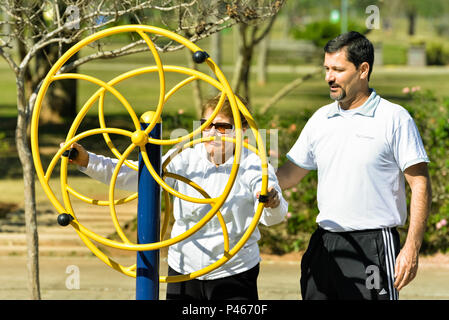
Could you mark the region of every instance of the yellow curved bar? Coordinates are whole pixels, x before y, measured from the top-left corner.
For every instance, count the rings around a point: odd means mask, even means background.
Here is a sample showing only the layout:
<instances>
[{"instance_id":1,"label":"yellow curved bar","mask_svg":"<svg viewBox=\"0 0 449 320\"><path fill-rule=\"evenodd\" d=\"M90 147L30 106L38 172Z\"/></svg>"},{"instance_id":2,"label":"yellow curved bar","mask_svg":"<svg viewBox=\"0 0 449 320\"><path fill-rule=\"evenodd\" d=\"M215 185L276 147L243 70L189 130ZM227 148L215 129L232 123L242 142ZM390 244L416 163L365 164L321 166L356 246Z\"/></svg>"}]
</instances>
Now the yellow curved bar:
<instances>
[{"instance_id":1,"label":"yellow curved bar","mask_svg":"<svg viewBox=\"0 0 449 320\"><path fill-rule=\"evenodd\" d=\"M255 122L243 104L234 95L226 79L221 71L211 59L207 58L206 63L216 75L218 81L198 71L174 66L163 67L153 43L145 33L152 33L168 37L184 45L193 52L201 50L200 48L186 39L169 31L155 27L138 25L128 25L103 30L80 41L66 52L53 66L42 84L37 96L32 119L31 134L33 159L35 164L37 175L49 199L60 213L67 211L75 217L71 224L89 249L106 264L123 273L135 277L135 265L128 267L123 267L109 258L94 245L91 240L113 247L126 250L154 250L171 245L185 239L197 231L216 214L222 227L224 235L224 256L211 265L188 275L177 277L161 277L161 282L172 282L192 279L211 271L225 263L244 245L256 227L263 209L263 204L259 203L250 226L236 245L230 251L226 226L219 209L226 199L235 180L239 166L242 146L251 148L259 154L262 162L262 194L266 193L268 181L266 156L262 141ZM61 155L73 142L93 134L123 134L131 137L133 133L124 130L100 128L74 136L83 118L95 100L99 98L99 108L103 108L104 94L106 90L112 93L124 106L128 111L137 130L140 130L137 118L127 100L112 86L118 82L141 73L158 71L160 80L160 93L158 105L156 111L157 116L147 129L146 134L150 131L160 116L164 103L180 88L195 80L202 80L214 86L222 92L222 97L215 109L212 117L198 129L186 136L170 140L161 140L149 138L147 142L164 145L174 144L185 141L196 135L206 127L220 110L225 96L229 99L236 129L236 137L229 140L225 137L221 137L222 140L231 141L236 144L233 164L229 180L225 187L222 195L213 199L198 199L185 196L185 200L193 202L211 204L212 208L195 226L177 237L156 243L140 245L132 244L124 237L122 243L104 238L98 235L81 225L74 215L70 202L69 194L75 194L86 200L92 201L81 195L67 185L67 158L63 158L61 162L61 184L65 206L61 205L48 184L49 178L57 161ZM74 54L87 45L101 38L123 32L137 32L146 42L156 61L156 68L140 68L115 78L107 83L90 76L74 74L56 74L65 62ZM84 105L71 127L63 148L58 151L44 174L39 154L38 133L39 115L43 99L51 81L72 78L90 81L102 87ZM119 169L123 163L127 164L127 156L136 145L132 143L124 153L118 156L120 165L116 166L110 186L109 199L106 204L110 206L113 221L117 219L114 206L122 200L114 200L114 188ZM241 122L239 110L247 120L257 140L257 149L242 142ZM190 78L185 79L166 94L164 71L170 71L190 75ZM165 182L154 173L145 150L142 150L142 156L147 167L156 180L162 180L162 187ZM207 193L187 178L179 176L179 179L197 188L205 198ZM203 139L197 139L190 144L207 140ZM120 226L117 221L116 230L121 230ZM165 173L166 177L171 174Z\"/></svg>"},{"instance_id":2,"label":"yellow curved bar","mask_svg":"<svg viewBox=\"0 0 449 320\"><path fill-rule=\"evenodd\" d=\"M75 217L75 214L73 209L71 203L67 187L68 186L67 179L67 172L68 158L63 157L61 161L61 168L60 173L61 187L62 195L64 203L64 207L66 208L66 212L70 213L71 215ZM117 225L120 230L116 231L120 234L121 229L118 223L118 222L115 211L113 213L111 210L111 214L114 213L115 217L113 215L113 222L117 229ZM110 202L112 202L111 206L115 208L114 205L114 197L110 198Z\"/></svg>"},{"instance_id":3,"label":"yellow curved bar","mask_svg":"<svg viewBox=\"0 0 449 320\"><path fill-rule=\"evenodd\" d=\"M183 281L197 277L207 273L217 268L225 263L240 249L249 237L253 230L245 236L240 241L231 251L225 247L225 253L223 257L213 264L208 267L204 269L200 270L188 275L178 276L172 278L168 277L161 277L160 282L172 282ZM113 242L109 243L103 243L100 238L96 235L92 235L89 231L77 223L81 231L82 232L95 240L99 242L113 247L118 248L129 250L136 250L136 247L141 246L140 250L155 250L157 247L153 245L155 244L145 245L120 244L116 247ZM260 216L263 209L263 204L259 204L258 209L259 212L256 211L255 217ZM207 138L202 138L191 142L190 144L198 143L215 137L211 137ZM227 141L235 143L235 139L226 137L221 137L221 139ZM251 148L254 153L258 151L252 146L245 144L245 146ZM225 224L223 220L220 221L224 232L225 228ZM192 228L188 231L197 231ZM258 218L257 219L255 226L257 226ZM239 249L234 249L238 246L240 246ZM121 167L118 164L116 168ZM170 175L170 173L165 173L166 175ZM202 227L201 224L198 229ZM243 239L247 239L246 240L242 242ZM176 242L182 241L181 239ZM261 182L264 184L264 181ZM177 236L179 237L183 235ZM173 238L172 240L177 238ZM241 245L239 245L241 241ZM150 247L154 247L153 249Z\"/></svg>"},{"instance_id":4,"label":"yellow curved bar","mask_svg":"<svg viewBox=\"0 0 449 320\"><path fill-rule=\"evenodd\" d=\"M57 75L53 77L54 80L75 79L85 80L91 82L100 86L104 88L113 94L122 104L130 115L136 130L140 127L140 123L137 116L129 103L118 90L111 86L107 83L97 78L87 75L83 74L69 73L65 73ZM70 136L72 132L70 130L68 136Z\"/></svg>"},{"instance_id":5,"label":"yellow curved bar","mask_svg":"<svg viewBox=\"0 0 449 320\"><path fill-rule=\"evenodd\" d=\"M150 143L162 145L170 145L175 144L186 141L198 134L202 131L210 124L221 109L222 105L223 105L226 94L222 94L217 105L209 118L205 123L190 133L184 136L173 139L154 139L150 138L149 141ZM222 90L222 88L216 80L205 74L192 69L174 66L169 66L169 70L180 73L189 74L199 79L207 82L212 85L214 85L217 89ZM180 86L188 83L186 80L180 83L169 92L170 93L169 97L174 93L174 89L179 90Z\"/></svg>"},{"instance_id":6,"label":"yellow curved bar","mask_svg":"<svg viewBox=\"0 0 449 320\"><path fill-rule=\"evenodd\" d=\"M215 213L219 208L212 208L216 211L211 211L204 217L193 227L182 234L170 239L162 241L158 243L140 244L123 243L108 239L97 234L85 227L80 223L76 219L71 222L72 226L76 226L81 232L89 238L95 241L104 245L119 249L130 251L142 251L157 250L172 245L181 241L187 238L196 232L215 215Z\"/></svg>"},{"instance_id":7,"label":"yellow curved bar","mask_svg":"<svg viewBox=\"0 0 449 320\"><path fill-rule=\"evenodd\" d=\"M63 152L74 142L91 135L98 134L105 132L115 133L125 135L131 137L131 133L128 131L120 129L109 128L105 129L94 129L86 131L76 136L65 142L64 146L58 150L47 169L46 175L43 171L42 165L39 158L39 166L35 163L36 168L36 172L43 188L52 203L58 211L60 213L68 213L65 207L61 205L59 201L54 194L52 190L48 184L48 181L55 166L57 161L61 158ZM62 163L64 162L63 158Z\"/></svg>"},{"instance_id":8,"label":"yellow curved bar","mask_svg":"<svg viewBox=\"0 0 449 320\"><path fill-rule=\"evenodd\" d=\"M170 90L169 91L166 95L165 100L166 101L177 91L181 88L194 81L199 79L199 78L195 76L191 76L181 81Z\"/></svg>"},{"instance_id":9,"label":"yellow curved bar","mask_svg":"<svg viewBox=\"0 0 449 320\"><path fill-rule=\"evenodd\" d=\"M192 187L196 189L199 192L206 198L210 198L210 197L204 189L203 189L198 185L189 179L185 177L172 173L167 172L165 175L166 177L170 177L175 179L180 180ZM224 251L226 254L229 250L229 238L227 230L226 224L220 211L218 210L216 214L220 224L223 232L224 242Z\"/></svg>"},{"instance_id":10,"label":"yellow curved bar","mask_svg":"<svg viewBox=\"0 0 449 320\"><path fill-rule=\"evenodd\" d=\"M168 192L167 193L164 189L163 193L165 201L165 208L164 213L165 211L163 223L161 229L160 237L160 241L162 241L164 238L166 234L168 227L170 218L171 206L170 198Z\"/></svg>"},{"instance_id":11,"label":"yellow curved bar","mask_svg":"<svg viewBox=\"0 0 449 320\"><path fill-rule=\"evenodd\" d=\"M178 90L189 83L195 80L200 79L207 81L218 89L222 88L221 87L220 83L211 77L196 70L173 66L163 66L164 72L171 71L181 73L188 75L193 72L192 76L180 82L167 93L164 100L164 103ZM208 121L191 133L185 136L174 139L167 140L161 139L162 140L149 138L149 143L165 145L175 144L189 139L200 132L209 124L220 110L224 101L224 95L223 95L216 107L210 118L210 121ZM153 67L144 67L133 70L120 75L108 82L108 85L113 86L122 81L134 76L157 71L157 67L151 66ZM89 107L99 96L99 119L101 128L107 128L104 119L104 95L105 87L97 91L91 98L89 101ZM116 149L108 134L104 133L103 135L108 146L113 153L118 158L121 156L120 152ZM132 169L137 170L137 166L125 159L125 164Z\"/></svg>"},{"instance_id":12,"label":"yellow curved bar","mask_svg":"<svg viewBox=\"0 0 449 320\"><path fill-rule=\"evenodd\" d=\"M64 205L65 209L66 207L66 212L70 214L74 217L76 217L70 201L70 198L67 193L65 189L65 187L67 183L67 170L68 158L62 158L61 161L61 169L60 174L61 188Z\"/></svg>"},{"instance_id":13,"label":"yellow curved bar","mask_svg":"<svg viewBox=\"0 0 449 320\"><path fill-rule=\"evenodd\" d=\"M125 267L111 259L95 246L89 238L80 231L77 225L72 222L71 223L77 233L86 246L102 261L107 265L115 270L120 272L131 277L136 277L135 269L136 265L135 264L129 267Z\"/></svg>"},{"instance_id":14,"label":"yellow curved bar","mask_svg":"<svg viewBox=\"0 0 449 320\"><path fill-rule=\"evenodd\" d=\"M43 99L48 88L58 70L67 62L67 60L82 48L97 40L110 35L126 32L132 32L136 30L141 30L147 32L154 33L172 38L175 37L178 42L180 42L193 51L199 50L199 47L180 36L163 29L150 26L134 25L130 25L126 26L121 26L108 29L98 32L84 39L77 43L62 55L52 67L43 81L40 89L37 95L33 112L31 124L31 146L34 164L35 164L37 176L42 185L45 192L51 201L55 206L59 212L64 212L64 209L54 195L51 189L45 181L41 160L39 155L38 134L39 117Z\"/></svg>"},{"instance_id":15,"label":"yellow curved bar","mask_svg":"<svg viewBox=\"0 0 449 320\"><path fill-rule=\"evenodd\" d=\"M253 219L249 227L240 240L230 251L217 261L209 266L200 270L191 273L186 275L176 276L161 276L159 281L163 283L172 282L178 282L190 280L208 273L224 264L242 248L251 235L258 223L263 209L263 205L261 202L257 208ZM83 240L92 252L109 266L120 272L132 277L136 277L135 271L133 272L135 265L126 268L115 262L110 259L94 246L90 240L84 236L83 232L78 227L75 223L75 228Z\"/></svg>"},{"instance_id":16,"label":"yellow curved bar","mask_svg":"<svg viewBox=\"0 0 449 320\"><path fill-rule=\"evenodd\" d=\"M164 170L168 164L173 158L186 149L189 148L195 144L209 141L218 140L218 139L224 141L231 142L235 144L236 143L236 139L230 137L222 136L215 136L213 137L204 137L188 142L184 144L179 148L172 152L165 160L162 165L162 169ZM243 146L246 148L250 150L258 155L260 154L259 150L255 147L245 142L244 141Z\"/></svg>"},{"instance_id":17,"label":"yellow curved bar","mask_svg":"<svg viewBox=\"0 0 449 320\"><path fill-rule=\"evenodd\" d=\"M73 138L64 144L64 145L56 154L53 158L49 166L45 175L46 181L50 178L52 171L62 154L72 143L90 135L98 134L104 131L109 131L111 132L129 136L132 134L126 130L110 128L105 129L94 129L86 131ZM70 187L67 183L67 164L68 163L64 162L68 160L63 158L61 164L61 182L63 197L65 203L65 208L70 208L69 210L65 210L64 212L68 211L74 216L73 210L71 208L69 199L66 191L76 196L77 198L86 202L101 205L106 205L104 201L96 200L87 197L80 194ZM114 204L119 204L129 202L137 197L137 192L136 194L119 200L114 200Z\"/></svg>"},{"instance_id":18,"label":"yellow curved bar","mask_svg":"<svg viewBox=\"0 0 449 320\"><path fill-rule=\"evenodd\" d=\"M102 129L98 128L96 129L91 129L83 132L73 137L65 142L62 148L60 148L52 159L48 167L46 172L43 176L45 182L47 182L57 162L61 157L63 152L69 148L71 144L89 136L95 135L97 134L101 134L105 132L113 133L121 135L129 136L131 139L132 133L128 131L123 129L112 128L108 128Z\"/></svg>"},{"instance_id":19,"label":"yellow curved bar","mask_svg":"<svg viewBox=\"0 0 449 320\"><path fill-rule=\"evenodd\" d=\"M170 187L156 172L152 166L147 155L145 150L142 150L142 157L149 171L153 177L157 182L164 190L177 197L189 202L198 203L220 203L220 207L225 200L230 190L230 187L226 192L226 186L221 197L207 199L203 199L187 196ZM207 141L211 141L216 139L220 139L238 144L237 139L226 137L202 137L204 138L199 138L184 144L182 149L178 150L174 152L166 159L162 165L162 169L165 170L166 165L179 153L189 147L195 144ZM246 146L254 151L259 155L259 151L249 144L245 143L245 147ZM262 174L265 175L267 174L266 167L264 170L264 161L262 161ZM233 169L237 168L236 167L235 162L233 165ZM266 189L265 191L260 194L266 194ZM262 141L261 137L257 141ZM232 188L233 181L231 185ZM229 182L227 186L229 186Z\"/></svg>"},{"instance_id":20,"label":"yellow curved bar","mask_svg":"<svg viewBox=\"0 0 449 320\"><path fill-rule=\"evenodd\" d=\"M215 215L222 203L218 203L213 205L211 210L193 227L182 234L170 239L158 243L144 244L134 244L130 243L122 231L117 221L115 224L116 230L121 236L125 243L121 243L101 236L87 229L76 220L72 221L72 225L77 227L80 231L89 238L104 245L125 250L138 251L155 250L172 245L185 239L197 231ZM115 180L125 157L122 156L112 176L110 186L110 199L113 199ZM110 200L111 216L116 219L115 209L113 206L113 201ZM126 150L128 151L136 146L132 145ZM219 201L224 201L224 197L218 197ZM142 152L142 154L144 159L146 158ZM149 163L148 157L147 159Z\"/></svg>"},{"instance_id":21,"label":"yellow curved bar","mask_svg":"<svg viewBox=\"0 0 449 320\"><path fill-rule=\"evenodd\" d=\"M117 220L115 211L113 207L113 201L109 200L109 204L112 210L111 214L115 223L116 229L126 243L122 244L105 238L98 235L83 227L78 221L74 221L73 224L77 224L84 234L98 242L108 246L110 246L121 249L138 251L153 250L168 246L183 240L200 229L203 225L209 221L219 208L221 204L218 207L216 203L209 213L196 225L185 233L161 243L159 246L153 244L139 245L134 245L129 242L121 229ZM60 157L65 148L74 142L86 136L101 133L105 131L109 131L113 132L117 131L126 135L130 136L130 132L120 129L116 129L111 128L107 129L94 129L81 133L65 143L64 147L59 150L55 156L56 160ZM122 156L111 179L110 190L110 199L113 199L113 193L116 177L125 157ZM192 141L192 144L214 139L214 137L207 138L203 138ZM224 202L225 198L222 196L216 199L220 202ZM70 207L70 203L65 197L66 206ZM190 202L193 198L185 196ZM215 199L211 199L205 203L209 203ZM66 169L61 171L66 173ZM145 159L144 152L142 157Z\"/></svg>"},{"instance_id":22,"label":"yellow curved bar","mask_svg":"<svg viewBox=\"0 0 449 320\"><path fill-rule=\"evenodd\" d=\"M148 125L145 131L147 135L149 134L156 124L161 117L162 111L164 105L165 99L165 77L162 63L159 55L153 43L146 34L140 30L136 30L139 34L144 40L152 53L156 63L157 69L159 74L160 84L160 90L159 99L155 114L153 119Z\"/></svg>"},{"instance_id":23,"label":"yellow curved bar","mask_svg":"<svg viewBox=\"0 0 449 320\"><path fill-rule=\"evenodd\" d=\"M113 247L119 249L135 251L139 251L154 250L169 246L181 241L192 235L192 234L196 232L206 223L212 218L221 206L225 199L223 196L221 196L213 206L211 210L193 227L182 234L175 237L158 243L146 244L142 244L120 243L103 237L91 231L83 226L77 221L73 221L72 224L77 226L82 233L86 235L90 238L104 245ZM192 143L196 142L197 143L207 140L213 139L215 137L210 137L208 138L202 138L192 142ZM116 168L120 168L122 163L118 163ZM115 185L111 178L111 186ZM113 177L117 175L117 172L114 172ZM143 158L145 159L144 153L142 153ZM124 157L122 157L121 162L123 162ZM109 190L113 190L112 186ZM149 161L148 157L147 159L148 163ZM193 198L187 197L191 199Z\"/></svg>"},{"instance_id":24,"label":"yellow curved bar","mask_svg":"<svg viewBox=\"0 0 449 320\"><path fill-rule=\"evenodd\" d=\"M258 207L251 223L247 230L237 244L231 249L227 255L225 255L214 263L203 269L193 272L189 274L177 276L170 276L160 277L160 282L178 282L190 280L198 277L208 273L216 269L224 264L236 254L243 246L249 238L254 230L256 228L263 210L263 203L259 203Z\"/></svg>"},{"instance_id":25,"label":"yellow curved bar","mask_svg":"<svg viewBox=\"0 0 449 320\"><path fill-rule=\"evenodd\" d=\"M205 81L212 85L220 91L222 88L221 84L210 76L199 71L178 66L164 66L163 68L165 72L175 72L192 76L180 82L168 92L165 98L164 103L179 89L192 81L198 79ZM150 143L162 145L170 145L179 143L189 139L201 132L202 130L212 122L214 117L218 114L224 101L225 96L223 96L218 103L216 108L208 121L191 133L185 136L174 139L156 139L148 138ZM107 84L111 87L121 82L134 76L142 75L143 74L157 71L156 67L153 66L149 67L142 67L122 74L111 80ZM105 88L100 88L89 100L94 100L89 103L89 107L93 102L104 94ZM117 158L120 156L118 152L113 154L115 154ZM101 121L105 126L104 120ZM136 169L135 165L130 167L132 167ZM87 110L83 113L87 113Z\"/></svg>"},{"instance_id":26,"label":"yellow curved bar","mask_svg":"<svg viewBox=\"0 0 449 320\"><path fill-rule=\"evenodd\" d=\"M162 63L159 55L153 43L145 33L139 30L137 31L147 44L155 59L160 80L160 94L155 118L159 119L162 112L162 108L165 101L164 97L165 93L165 77ZM100 94L99 105L99 113L100 123L101 127L105 127L103 110L104 102L104 91ZM113 144L111 140L107 134L103 134L104 137L107 144L116 157L119 158L120 154ZM149 130L146 132L150 132L156 123L156 121L152 121L148 126ZM134 166L127 161L125 161L125 164L136 170L138 169Z\"/></svg>"},{"instance_id":27,"label":"yellow curved bar","mask_svg":"<svg viewBox=\"0 0 449 320\"><path fill-rule=\"evenodd\" d=\"M220 198L216 198L204 199L191 197L187 196L172 188L158 175L151 164L149 160L148 155L145 150L142 150L141 154L146 166L150 173L156 181L163 189L167 191L173 195L186 201L192 202L195 203L208 204L216 202Z\"/></svg>"},{"instance_id":28,"label":"yellow curved bar","mask_svg":"<svg viewBox=\"0 0 449 320\"><path fill-rule=\"evenodd\" d=\"M98 111L99 123L101 128L105 128L107 127L105 122L104 111L104 95L105 91L104 90L99 93ZM117 149L113 143L108 133L103 133L103 137L106 143L106 144L114 155L118 158L122 155L121 154ZM130 168L136 171L138 171L137 165L136 165L128 160L125 160L125 165L126 165ZM110 84L110 82L107 83Z\"/></svg>"},{"instance_id":29,"label":"yellow curved bar","mask_svg":"<svg viewBox=\"0 0 449 320\"><path fill-rule=\"evenodd\" d=\"M104 82L94 77L82 74L73 74L67 73L65 74L60 74L53 77L54 80L69 79L79 79L88 81L96 84L102 87L112 93L122 104L126 109L131 116L132 121L137 129L140 125L135 113L131 106L128 102L116 89ZM61 164L61 182L62 186L64 203L66 208L70 206L70 202L68 194L67 194L64 186L67 182L66 173L67 170L65 166L68 165L62 161ZM70 129L67 138L70 139L74 135L75 131L79 126L80 122L83 118L77 118Z\"/></svg>"},{"instance_id":30,"label":"yellow curved bar","mask_svg":"<svg viewBox=\"0 0 449 320\"><path fill-rule=\"evenodd\" d=\"M115 167L114 172L113 172L109 186L109 204L111 215L112 220L115 228L117 232L120 237L124 242L129 244L131 243L126 236L123 231L120 225L118 220L114 202L114 196L116 180L119 172L124 161L128 156L134 149L137 145L131 144L125 151L120 158L119 161Z\"/></svg>"},{"instance_id":31,"label":"yellow curved bar","mask_svg":"<svg viewBox=\"0 0 449 320\"><path fill-rule=\"evenodd\" d=\"M80 200L81 200L87 203L100 206L110 206L110 202L107 200L97 200L86 196L73 189L73 188L68 185L66 187L68 192ZM124 204L132 201L136 199L137 199L138 193L134 193L134 194L128 196L124 198L116 200L114 200L114 204L117 205Z\"/></svg>"}]
</instances>

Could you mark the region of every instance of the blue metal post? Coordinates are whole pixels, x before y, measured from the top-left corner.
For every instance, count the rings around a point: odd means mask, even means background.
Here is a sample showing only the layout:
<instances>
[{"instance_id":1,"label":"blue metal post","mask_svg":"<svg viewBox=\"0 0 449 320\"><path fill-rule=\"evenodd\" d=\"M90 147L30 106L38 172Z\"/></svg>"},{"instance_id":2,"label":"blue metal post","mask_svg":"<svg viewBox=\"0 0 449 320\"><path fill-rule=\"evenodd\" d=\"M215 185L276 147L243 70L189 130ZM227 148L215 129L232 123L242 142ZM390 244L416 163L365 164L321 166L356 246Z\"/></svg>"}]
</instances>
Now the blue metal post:
<instances>
[{"instance_id":1,"label":"blue metal post","mask_svg":"<svg viewBox=\"0 0 449 320\"><path fill-rule=\"evenodd\" d=\"M154 179L147 169L140 153L139 154L139 171L138 194L137 233L137 240L139 244L152 243L160 241L160 186ZM159 300L159 250L137 252L136 293L136 300ZM161 146L148 143L146 149L151 163L157 173L161 174L161 155L162 150ZM151 138L161 139L161 135L162 127L161 123L157 123L150 133ZM141 121L141 126L143 131L148 125L150 118L143 115Z\"/></svg>"}]
</instances>

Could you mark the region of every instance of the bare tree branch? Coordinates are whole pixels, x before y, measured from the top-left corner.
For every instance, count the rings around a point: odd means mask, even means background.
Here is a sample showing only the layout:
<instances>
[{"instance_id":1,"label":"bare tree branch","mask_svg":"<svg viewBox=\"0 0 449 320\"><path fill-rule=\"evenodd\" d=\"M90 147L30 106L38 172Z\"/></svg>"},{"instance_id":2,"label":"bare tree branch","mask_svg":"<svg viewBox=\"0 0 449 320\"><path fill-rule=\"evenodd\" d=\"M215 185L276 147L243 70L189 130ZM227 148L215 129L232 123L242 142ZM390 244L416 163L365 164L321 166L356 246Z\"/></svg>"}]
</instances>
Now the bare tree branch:
<instances>
[{"instance_id":1,"label":"bare tree branch","mask_svg":"<svg viewBox=\"0 0 449 320\"><path fill-rule=\"evenodd\" d=\"M8 64L12 70L13 70L15 74L18 74L19 70L19 69L17 65L11 56L11 55L4 51L2 47L0 47L0 56L2 56Z\"/></svg>"},{"instance_id":2,"label":"bare tree branch","mask_svg":"<svg viewBox=\"0 0 449 320\"><path fill-rule=\"evenodd\" d=\"M109 51L100 51L84 57L80 58L75 61L64 66L60 69L58 73L63 73L68 72L78 67L83 64L93 60L100 59L120 57L126 55L149 51L148 47L144 47L136 49L131 49L140 44L144 44L145 42L144 40L140 40L132 43L121 48Z\"/></svg>"},{"instance_id":3,"label":"bare tree branch","mask_svg":"<svg viewBox=\"0 0 449 320\"><path fill-rule=\"evenodd\" d=\"M297 78L292 81L279 90L272 98L267 101L265 105L261 108L259 112L262 114L266 113L268 110L270 108L278 102L296 88L306 81L322 72L322 68L318 68L303 76Z\"/></svg>"}]
</instances>

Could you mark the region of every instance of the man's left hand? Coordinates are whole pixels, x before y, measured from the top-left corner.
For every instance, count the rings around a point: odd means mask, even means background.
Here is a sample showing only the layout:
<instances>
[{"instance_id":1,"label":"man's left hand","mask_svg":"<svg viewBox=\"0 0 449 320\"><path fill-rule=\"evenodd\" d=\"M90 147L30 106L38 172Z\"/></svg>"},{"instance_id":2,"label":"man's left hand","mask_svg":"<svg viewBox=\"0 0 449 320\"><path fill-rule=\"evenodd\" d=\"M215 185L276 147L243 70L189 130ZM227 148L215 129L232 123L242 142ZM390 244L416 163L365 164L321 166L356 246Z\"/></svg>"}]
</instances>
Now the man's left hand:
<instances>
[{"instance_id":1,"label":"man's left hand","mask_svg":"<svg viewBox=\"0 0 449 320\"><path fill-rule=\"evenodd\" d=\"M396 261L395 270L395 280L394 284L395 288L399 291L409 283L415 278L418 270L418 266L419 250L416 250L411 247L404 246L397 257Z\"/></svg>"}]
</instances>

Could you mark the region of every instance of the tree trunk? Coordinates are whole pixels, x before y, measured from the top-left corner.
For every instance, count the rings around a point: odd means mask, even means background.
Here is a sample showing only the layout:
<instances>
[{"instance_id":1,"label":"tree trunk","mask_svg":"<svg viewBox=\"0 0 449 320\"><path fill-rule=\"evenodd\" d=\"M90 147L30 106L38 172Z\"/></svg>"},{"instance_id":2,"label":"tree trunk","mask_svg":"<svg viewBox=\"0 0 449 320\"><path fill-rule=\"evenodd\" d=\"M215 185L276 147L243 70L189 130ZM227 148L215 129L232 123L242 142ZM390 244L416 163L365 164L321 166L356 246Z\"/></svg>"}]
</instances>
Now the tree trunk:
<instances>
[{"instance_id":1,"label":"tree trunk","mask_svg":"<svg viewBox=\"0 0 449 320\"><path fill-rule=\"evenodd\" d=\"M261 41L259 45L258 61L257 66L257 84L261 86L265 85L267 81L267 60L268 50L269 38L270 37L266 36Z\"/></svg>"},{"instance_id":2,"label":"tree trunk","mask_svg":"<svg viewBox=\"0 0 449 320\"><path fill-rule=\"evenodd\" d=\"M321 68L318 69L301 77L297 78L286 85L273 96L260 110L260 113L263 114L267 112L269 108L276 104L279 101L289 93L300 85L304 82L316 75L322 72Z\"/></svg>"},{"instance_id":3,"label":"tree trunk","mask_svg":"<svg viewBox=\"0 0 449 320\"><path fill-rule=\"evenodd\" d=\"M247 42L246 34L249 25L242 24L238 25L240 37L239 46L239 56L235 68L233 78L233 91L243 96L248 102L250 105L250 91L249 82L251 62L253 53L254 43L254 38ZM256 33L252 32L253 36Z\"/></svg>"},{"instance_id":4,"label":"tree trunk","mask_svg":"<svg viewBox=\"0 0 449 320\"><path fill-rule=\"evenodd\" d=\"M28 139L27 130L30 117L27 111L27 106L25 97L24 76L17 76L16 80L17 90L17 102L18 114L16 132L16 143L18 155L23 169L24 191L24 201L25 219L27 246L27 258L28 286L31 299L38 300L41 298L40 294L39 271L38 239L36 211L35 188L35 183L33 161Z\"/></svg>"},{"instance_id":5,"label":"tree trunk","mask_svg":"<svg viewBox=\"0 0 449 320\"><path fill-rule=\"evenodd\" d=\"M41 122L60 123L66 122L69 123L75 119L77 112L77 80L73 79L57 80L48 88L48 92L44 100L42 111L40 116ZM36 54L36 67L34 81L34 88L44 78L59 57L59 49L57 44L53 44ZM64 52L72 46L64 43L62 46L62 52ZM76 54L67 61L67 64L77 59L78 55ZM75 69L70 72L76 73L78 69Z\"/></svg>"},{"instance_id":6,"label":"tree trunk","mask_svg":"<svg viewBox=\"0 0 449 320\"><path fill-rule=\"evenodd\" d=\"M411 36L415 35L416 23L416 11L409 11L407 15L409 23L408 30L408 34Z\"/></svg>"},{"instance_id":7,"label":"tree trunk","mask_svg":"<svg viewBox=\"0 0 449 320\"><path fill-rule=\"evenodd\" d=\"M75 118L77 113L77 80L73 79L66 79L64 80L59 80L54 82L54 87L49 92L49 97L50 101L49 103L51 111L56 114L60 118L68 123L72 123ZM76 73L77 69L70 72Z\"/></svg>"},{"instance_id":8,"label":"tree trunk","mask_svg":"<svg viewBox=\"0 0 449 320\"><path fill-rule=\"evenodd\" d=\"M241 72L241 71L243 67L243 59L244 61L243 55L238 55L234 67L232 81L232 89L236 94L240 86Z\"/></svg>"},{"instance_id":9,"label":"tree trunk","mask_svg":"<svg viewBox=\"0 0 449 320\"><path fill-rule=\"evenodd\" d=\"M269 22L257 36L257 34L260 30L258 25L252 26L242 23L241 22L238 26L240 41L238 41L239 49L239 58L237 61L233 77L233 84L234 92L239 93L246 98L250 105L250 85L251 63L253 56L255 46L265 38L268 36L275 20L275 16L273 16ZM243 92L240 92L242 84L243 86Z\"/></svg>"},{"instance_id":10,"label":"tree trunk","mask_svg":"<svg viewBox=\"0 0 449 320\"><path fill-rule=\"evenodd\" d=\"M243 90L242 94L244 98L248 101L248 104L250 104L250 82L251 64L254 46L252 45L249 47L245 47L245 52L242 54L244 55L242 71L241 75L240 80L243 85Z\"/></svg>"},{"instance_id":11,"label":"tree trunk","mask_svg":"<svg viewBox=\"0 0 449 320\"><path fill-rule=\"evenodd\" d=\"M194 101L194 105L195 113L198 118L201 117L202 103L202 93L200 85L200 81L197 80L192 83L193 87L192 92ZM193 61L192 56L192 52L186 48L185 47L186 56L189 68L196 70L198 70L196 63Z\"/></svg>"},{"instance_id":12,"label":"tree trunk","mask_svg":"<svg viewBox=\"0 0 449 320\"><path fill-rule=\"evenodd\" d=\"M244 41L244 37L242 37L241 25L238 25L234 30L235 56L235 60L233 73L231 85L234 92L236 93L240 86L241 72L243 65L243 60L244 58L242 54L243 48L245 44Z\"/></svg>"},{"instance_id":13,"label":"tree trunk","mask_svg":"<svg viewBox=\"0 0 449 320\"><path fill-rule=\"evenodd\" d=\"M221 32L213 33L210 37L210 55L218 67L222 67L222 37ZM214 96L218 94L218 89L217 89L213 86L209 86L209 93ZM216 79L216 76L212 70L211 69L210 74L210 75Z\"/></svg>"},{"instance_id":14,"label":"tree trunk","mask_svg":"<svg viewBox=\"0 0 449 320\"><path fill-rule=\"evenodd\" d=\"M33 92L33 87L34 89L35 85L33 82L33 76L31 72L30 68L27 64L24 68L24 89L25 99L27 99L29 95ZM17 41L18 52L21 60L25 57L27 53L27 49L23 43L24 42Z\"/></svg>"}]
</instances>

